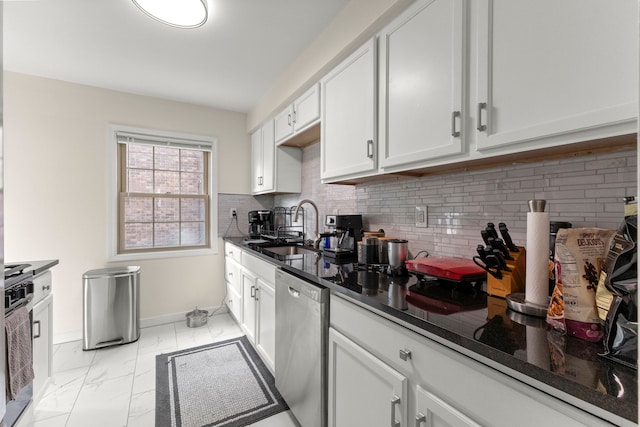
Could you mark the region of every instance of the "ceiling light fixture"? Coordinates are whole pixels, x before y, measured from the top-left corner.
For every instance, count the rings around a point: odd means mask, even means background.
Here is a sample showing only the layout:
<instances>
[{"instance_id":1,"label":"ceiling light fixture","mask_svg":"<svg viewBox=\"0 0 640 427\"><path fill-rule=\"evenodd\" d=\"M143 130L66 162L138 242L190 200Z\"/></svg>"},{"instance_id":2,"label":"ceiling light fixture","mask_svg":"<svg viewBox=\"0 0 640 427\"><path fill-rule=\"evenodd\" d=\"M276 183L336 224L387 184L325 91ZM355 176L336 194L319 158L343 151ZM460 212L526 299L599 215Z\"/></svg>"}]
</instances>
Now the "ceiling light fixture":
<instances>
[{"instance_id":1,"label":"ceiling light fixture","mask_svg":"<svg viewBox=\"0 0 640 427\"><path fill-rule=\"evenodd\" d=\"M206 0L132 0L144 13L159 21L169 25L181 28L196 28L202 26L206 21L208 16Z\"/></svg>"}]
</instances>

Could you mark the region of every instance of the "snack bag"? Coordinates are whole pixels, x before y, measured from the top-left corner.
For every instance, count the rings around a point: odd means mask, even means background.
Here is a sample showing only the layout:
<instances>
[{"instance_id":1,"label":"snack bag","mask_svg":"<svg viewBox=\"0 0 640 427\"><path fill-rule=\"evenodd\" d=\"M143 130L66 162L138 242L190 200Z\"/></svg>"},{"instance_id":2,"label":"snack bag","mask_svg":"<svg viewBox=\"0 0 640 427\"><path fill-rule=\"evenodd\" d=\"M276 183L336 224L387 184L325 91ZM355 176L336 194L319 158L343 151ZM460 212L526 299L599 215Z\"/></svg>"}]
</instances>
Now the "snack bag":
<instances>
[{"instance_id":1,"label":"snack bag","mask_svg":"<svg viewBox=\"0 0 640 427\"><path fill-rule=\"evenodd\" d=\"M616 231L596 228L576 228L572 229L559 229L555 244L556 285L554 289L547 314L547 321L553 328L587 341L596 342L603 340L603 332L597 310L595 298L600 272L605 261L610 243Z\"/></svg>"}]
</instances>

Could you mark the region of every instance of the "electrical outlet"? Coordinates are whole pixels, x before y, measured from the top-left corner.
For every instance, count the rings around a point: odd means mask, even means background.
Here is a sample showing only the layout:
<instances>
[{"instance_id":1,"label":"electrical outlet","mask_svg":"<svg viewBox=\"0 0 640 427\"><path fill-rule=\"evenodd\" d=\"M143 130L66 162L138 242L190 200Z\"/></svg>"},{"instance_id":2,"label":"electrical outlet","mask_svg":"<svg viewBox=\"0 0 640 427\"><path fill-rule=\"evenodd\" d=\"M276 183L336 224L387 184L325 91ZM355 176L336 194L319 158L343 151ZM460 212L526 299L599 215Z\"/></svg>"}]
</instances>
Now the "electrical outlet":
<instances>
[{"instance_id":1,"label":"electrical outlet","mask_svg":"<svg viewBox=\"0 0 640 427\"><path fill-rule=\"evenodd\" d=\"M415 209L415 226L421 228L427 228L428 224L427 219L427 206L417 206Z\"/></svg>"},{"instance_id":2,"label":"electrical outlet","mask_svg":"<svg viewBox=\"0 0 640 427\"><path fill-rule=\"evenodd\" d=\"M233 219L233 218L237 217L237 209L235 208L231 208L230 211L230 218Z\"/></svg>"}]
</instances>

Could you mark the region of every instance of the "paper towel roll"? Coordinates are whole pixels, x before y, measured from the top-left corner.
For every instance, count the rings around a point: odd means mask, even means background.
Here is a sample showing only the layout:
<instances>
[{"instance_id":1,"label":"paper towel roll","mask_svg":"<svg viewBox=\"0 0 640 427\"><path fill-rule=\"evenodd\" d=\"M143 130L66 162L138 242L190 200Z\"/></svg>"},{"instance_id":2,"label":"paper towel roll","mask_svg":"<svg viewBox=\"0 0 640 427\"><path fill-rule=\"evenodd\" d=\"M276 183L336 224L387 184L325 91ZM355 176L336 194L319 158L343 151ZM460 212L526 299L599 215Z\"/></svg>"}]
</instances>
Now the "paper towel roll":
<instances>
[{"instance_id":1,"label":"paper towel roll","mask_svg":"<svg viewBox=\"0 0 640 427\"><path fill-rule=\"evenodd\" d=\"M549 273L548 269L549 263L549 213L545 212L527 212L526 260L525 301L541 305L548 305Z\"/></svg>"}]
</instances>

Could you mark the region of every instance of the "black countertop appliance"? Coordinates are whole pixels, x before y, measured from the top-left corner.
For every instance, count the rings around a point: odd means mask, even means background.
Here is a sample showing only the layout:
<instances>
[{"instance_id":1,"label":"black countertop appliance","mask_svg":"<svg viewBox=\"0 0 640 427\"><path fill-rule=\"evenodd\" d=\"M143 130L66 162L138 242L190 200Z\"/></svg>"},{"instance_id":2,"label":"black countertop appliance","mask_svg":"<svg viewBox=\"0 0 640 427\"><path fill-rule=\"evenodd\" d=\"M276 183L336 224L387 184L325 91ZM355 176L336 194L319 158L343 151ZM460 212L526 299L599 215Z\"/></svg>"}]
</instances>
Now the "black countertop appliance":
<instances>
[{"instance_id":1,"label":"black countertop appliance","mask_svg":"<svg viewBox=\"0 0 640 427\"><path fill-rule=\"evenodd\" d=\"M263 234L271 232L273 228L273 214L271 210L253 210L248 212L249 234L249 238L260 238Z\"/></svg>"}]
</instances>

